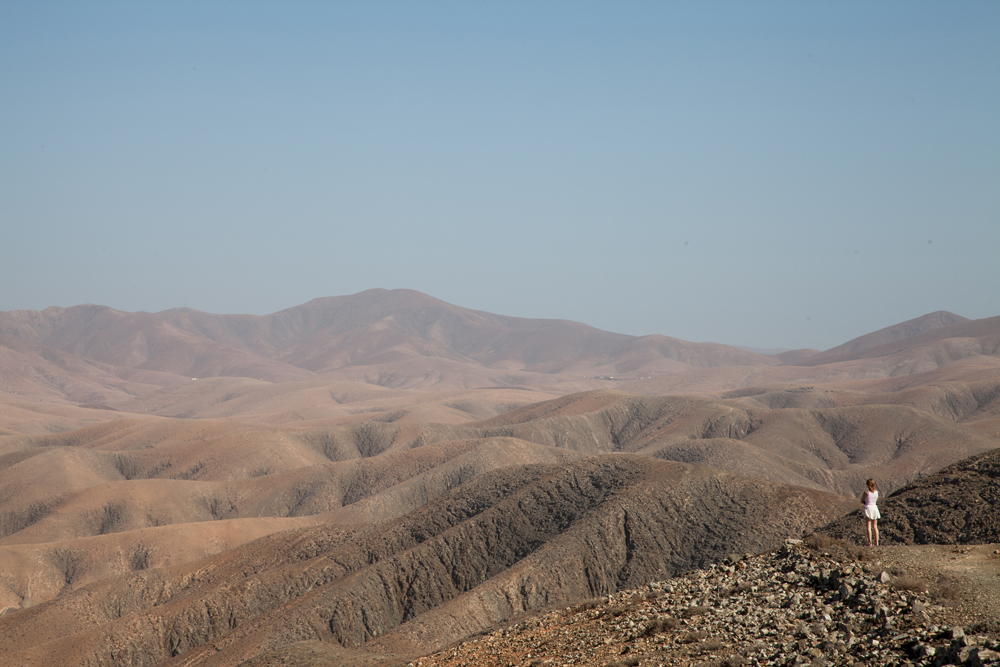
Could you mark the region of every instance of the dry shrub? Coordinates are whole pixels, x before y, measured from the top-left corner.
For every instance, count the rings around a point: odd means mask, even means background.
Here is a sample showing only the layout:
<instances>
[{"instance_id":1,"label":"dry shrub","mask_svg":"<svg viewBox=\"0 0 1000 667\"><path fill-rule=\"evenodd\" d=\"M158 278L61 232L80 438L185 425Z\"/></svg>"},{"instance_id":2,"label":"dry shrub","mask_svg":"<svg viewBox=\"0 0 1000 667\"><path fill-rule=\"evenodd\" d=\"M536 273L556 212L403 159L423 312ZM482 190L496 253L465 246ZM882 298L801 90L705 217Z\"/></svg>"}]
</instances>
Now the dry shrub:
<instances>
[{"instance_id":1,"label":"dry shrub","mask_svg":"<svg viewBox=\"0 0 1000 667\"><path fill-rule=\"evenodd\" d=\"M626 660L613 662L614 663L609 663L604 667L638 667L641 662L639 658L634 657Z\"/></svg>"},{"instance_id":2,"label":"dry shrub","mask_svg":"<svg viewBox=\"0 0 1000 667\"><path fill-rule=\"evenodd\" d=\"M614 605L616 606L611 606L606 609L603 614L605 616L611 616L612 618L616 618L626 613L627 611L627 607L620 605Z\"/></svg>"},{"instance_id":3,"label":"dry shrub","mask_svg":"<svg viewBox=\"0 0 1000 667\"><path fill-rule=\"evenodd\" d=\"M664 619L657 619L650 622L645 631L645 636L652 636L656 634L667 632L676 629L679 624L679 620L672 618L668 618Z\"/></svg>"},{"instance_id":4,"label":"dry shrub","mask_svg":"<svg viewBox=\"0 0 1000 667\"><path fill-rule=\"evenodd\" d=\"M154 553L153 548L143 543L139 543L135 545L129 557L129 563L131 570L136 571L146 570L151 566Z\"/></svg>"},{"instance_id":5,"label":"dry shrub","mask_svg":"<svg viewBox=\"0 0 1000 667\"><path fill-rule=\"evenodd\" d=\"M744 581L735 586L723 588L720 595L724 598L730 597L735 594L746 592L752 588L752 584L748 582Z\"/></svg>"},{"instance_id":6,"label":"dry shrub","mask_svg":"<svg viewBox=\"0 0 1000 667\"><path fill-rule=\"evenodd\" d=\"M926 592L930 590L930 586L928 582L922 578L909 576L904 575L891 580L891 586L897 590L913 592Z\"/></svg>"},{"instance_id":7,"label":"dry shrub","mask_svg":"<svg viewBox=\"0 0 1000 667\"><path fill-rule=\"evenodd\" d=\"M596 598L592 598L584 601L580 603L571 609L571 613L577 613L591 610L599 606L601 603L600 599Z\"/></svg>"},{"instance_id":8,"label":"dry shrub","mask_svg":"<svg viewBox=\"0 0 1000 667\"><path fill-rule=\"evenodd\" d=\"M684 610L680 615L684 618L691 618L696 616L703 615L709 611L709 607L705 606L693 606Z\"/></svg>"},{"instance_id":9,"label":"dry shrub","mask_svg":"<svg viewBox=\"0 0 1000 667\"><path fill-rule=\"evenodd\" d=\"M721 641L717 640L710 640L712 641L707 641L702 644L702 649L706 651L716 651L721 649L725 647L725 643Z\"/></svg>"},{"instance_id":10,"label":"dry shrub","mask_svg":"<svg viewBox=\"0 0 1000 667\"><path fill-rule=\"evenodd\" d=\"M734 655L724 658L711 660L699 663L693 667L742 667L746 662L745 658L739 655Z\"/></svg>"},{"instance_id":11,"label":"dry shrub","mask_svg":"<svg viewBox=\"0 0 1000 667\"><path fill-rule=\"evenodd\" d=\"M683 634L678 638L678 642L684 644L695 643L703 640L708 636L706 632L702 631L694 631Z\"/></svg>"},{"instance_id":12,"label":"dry shrub","mask_svg":"<svg viewBox=\"0 0 1000 667\"><path fill-rule=\"evenodd\" d=\"M970 626L968 631L973 634L1000 634L1000 620L987 620L985 621L980 621Z\"/></svg>"},{"instance_id":13,"label":"dry shrub","mask_svg":"<svg viewBox=\"0 0 1000 667\"><path fill-rule=\"evenodd\" d=\"M813 550L822 550L829 549L836 546L842 548L850 546L843 540L831 537L822 533L812 533L804 538L803 542L805 546Z\"/></svg>"},{"instance_id":14,"label":"dry shrub","mask_svg":"<svg viewBox=\"0 0 1000 667\"><path fill-rule=\"evenodd\" d=\"M812 533L804 538L803 543L806 547L818 552L823 551L835 552L855 561L865 561L869 556L865 549L851 544L844 540L826 535L822 533Z\"/></svg>"}]
</instances>

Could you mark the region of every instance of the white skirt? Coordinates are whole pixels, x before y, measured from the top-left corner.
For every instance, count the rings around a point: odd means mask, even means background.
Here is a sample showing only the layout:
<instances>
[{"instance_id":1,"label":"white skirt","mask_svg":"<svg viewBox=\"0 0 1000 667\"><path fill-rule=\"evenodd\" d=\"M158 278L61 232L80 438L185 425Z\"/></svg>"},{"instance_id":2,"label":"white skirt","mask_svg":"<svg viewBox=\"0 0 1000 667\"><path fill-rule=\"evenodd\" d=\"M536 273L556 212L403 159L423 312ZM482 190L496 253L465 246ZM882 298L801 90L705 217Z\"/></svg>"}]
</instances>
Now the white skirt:
<instances>
[{"instance_id":1,"label":"white skirt","mask_svg":"<svg viewBox=\"0 0 1000 667\"><path fill-rule=\"evenodd\" d=\"M865 518L869 520L876 520L881 518L881 516L877 506L866 506L863 511Z\"/></svg>"}]
</instances>

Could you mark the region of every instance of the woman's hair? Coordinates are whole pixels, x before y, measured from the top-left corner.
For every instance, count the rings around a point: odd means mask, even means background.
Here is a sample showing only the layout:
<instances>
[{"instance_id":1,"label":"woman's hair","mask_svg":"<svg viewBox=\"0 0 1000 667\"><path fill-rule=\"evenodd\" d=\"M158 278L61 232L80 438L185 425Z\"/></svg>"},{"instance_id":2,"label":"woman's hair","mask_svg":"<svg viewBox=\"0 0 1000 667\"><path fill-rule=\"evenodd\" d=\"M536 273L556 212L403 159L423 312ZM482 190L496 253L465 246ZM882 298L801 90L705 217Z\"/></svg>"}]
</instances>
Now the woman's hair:
<instances>
[{"instance_id":1,"label":"woman's hair","mask_svg":"<svg viewBox=\"0 0 1000 667\"><path fill-rule=\"evenodd\" d=\"M867 486L869 490L874 491L876 490L876 485L874 480L869 478L866 482Z\"/></svg>"}]
</instances>

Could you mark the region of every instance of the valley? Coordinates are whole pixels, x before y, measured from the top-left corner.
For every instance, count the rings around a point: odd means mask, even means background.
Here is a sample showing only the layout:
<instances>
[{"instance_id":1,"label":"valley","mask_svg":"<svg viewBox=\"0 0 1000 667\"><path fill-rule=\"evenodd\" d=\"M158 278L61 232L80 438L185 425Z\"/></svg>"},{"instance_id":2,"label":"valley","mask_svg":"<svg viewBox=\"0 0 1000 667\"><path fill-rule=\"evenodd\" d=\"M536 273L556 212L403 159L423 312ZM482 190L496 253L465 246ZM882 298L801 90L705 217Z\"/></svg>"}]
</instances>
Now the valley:
<instances>
[{"instance_id":1,"label":"valley","mask_svg":"<svg viewBox=\"0 0 1000 667\"><path fill-rule=\"evenodd\" d=\"M995 461L1000 442L1000 317L974 321L938 312L821 351L801 350L768 355L716 344L613 334L568 321L518 319L463 309L409 290L373 290L356 295L321 299L264 317L196 312L125 313L95 305L0 314L0 665L267 665L404 664L521 619L669 580L745 554L765 554L821 529L846 545L859 544L858 494L865 478L876 478L884 494L884 537L891 545L997 543Z\"/></svg>"}]
</instances>

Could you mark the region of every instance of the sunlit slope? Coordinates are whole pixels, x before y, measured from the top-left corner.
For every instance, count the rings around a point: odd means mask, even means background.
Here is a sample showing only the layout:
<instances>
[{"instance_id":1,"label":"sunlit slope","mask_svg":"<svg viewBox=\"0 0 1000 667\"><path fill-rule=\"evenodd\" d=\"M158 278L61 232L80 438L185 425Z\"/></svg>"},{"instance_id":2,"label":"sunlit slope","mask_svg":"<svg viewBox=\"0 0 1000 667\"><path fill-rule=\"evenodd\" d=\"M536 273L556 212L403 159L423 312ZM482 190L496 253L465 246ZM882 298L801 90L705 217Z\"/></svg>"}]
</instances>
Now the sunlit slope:
<instances>
[{"instance_id":1,"label":"sunlit slope","mask_svg":"<svg viewBox=\"0 0 1000 667\"><path fill-rule=\"evenodd\" d=\"M739 399L719 399L703 396L642 397L608 392L597 392L570 396L511 411L476 425L487 433L510 436L539 443L596 451L628 451L704 465L850 495L866 476L878 475L890 489L965 457L996 447L997 439L938 416L903 405L866 405L862 406L760 409L758 397L748 406ZM996 385L976 388L981 400L990 403ZM802 403L789 398L790 405Z\"/></svg>"},{"instance_id":2,"label":"sunlit slope","mask_svg":"<svg viewBox=\"0 0 1000 667\"><path fill-rule=\"evenodd\" d=\"M54 660L88 664L155 663L175 656L208 665L233 665L266 651L309 639L356 649L398 628L401 632L385 639L389 651L404 653L442 644L522 611L617 590L697 566L732 550L759 550L843 512L844 498L679 464L625 454L585 459L568 466L518 466L482 474L408 515L361 533L331 526L275 534L199 563L102 581L53 601L0 619L0 632L6 649L0 664L45 664ZM21 630L32 627L30 642Z\"/></svg>"},{"instance_id":3,"label":"sunlit slope","mask_svg":"<svg viewBox=\"0 0 1000 667\"><path fill-rule=\"evenodd\" d=\"M12 440L19 448L0 458L0 507L8 535L24 531L17 541L47 541L106 532L182 522L244 517L324 513L378 491L382 478L398 484L402 468L412 475L494 438L510 438L526 444L569 451L573 456L615 452L639 453L849 495L868 477L877 476L890 490L960 459L998 446L990 428L976 428L909 405L855 404L860 396L852 393L773 392L729 399L706 396L643 396L603 391L568 396L519 408L483 421L454 425L365 421L327 428L299 429L203 420L119 420L53 436ZM992 425L999 391L995 383L963 387L951 385L935 405L959 406L968 419L981 414L978 424ZM366 477L357 482L345 481L362 459ZM111 507L120 519L104 520ZM344 491L351 485L367 492ZM922 393L913 397L927 403Z\"/></svg>"}]
</instances>

